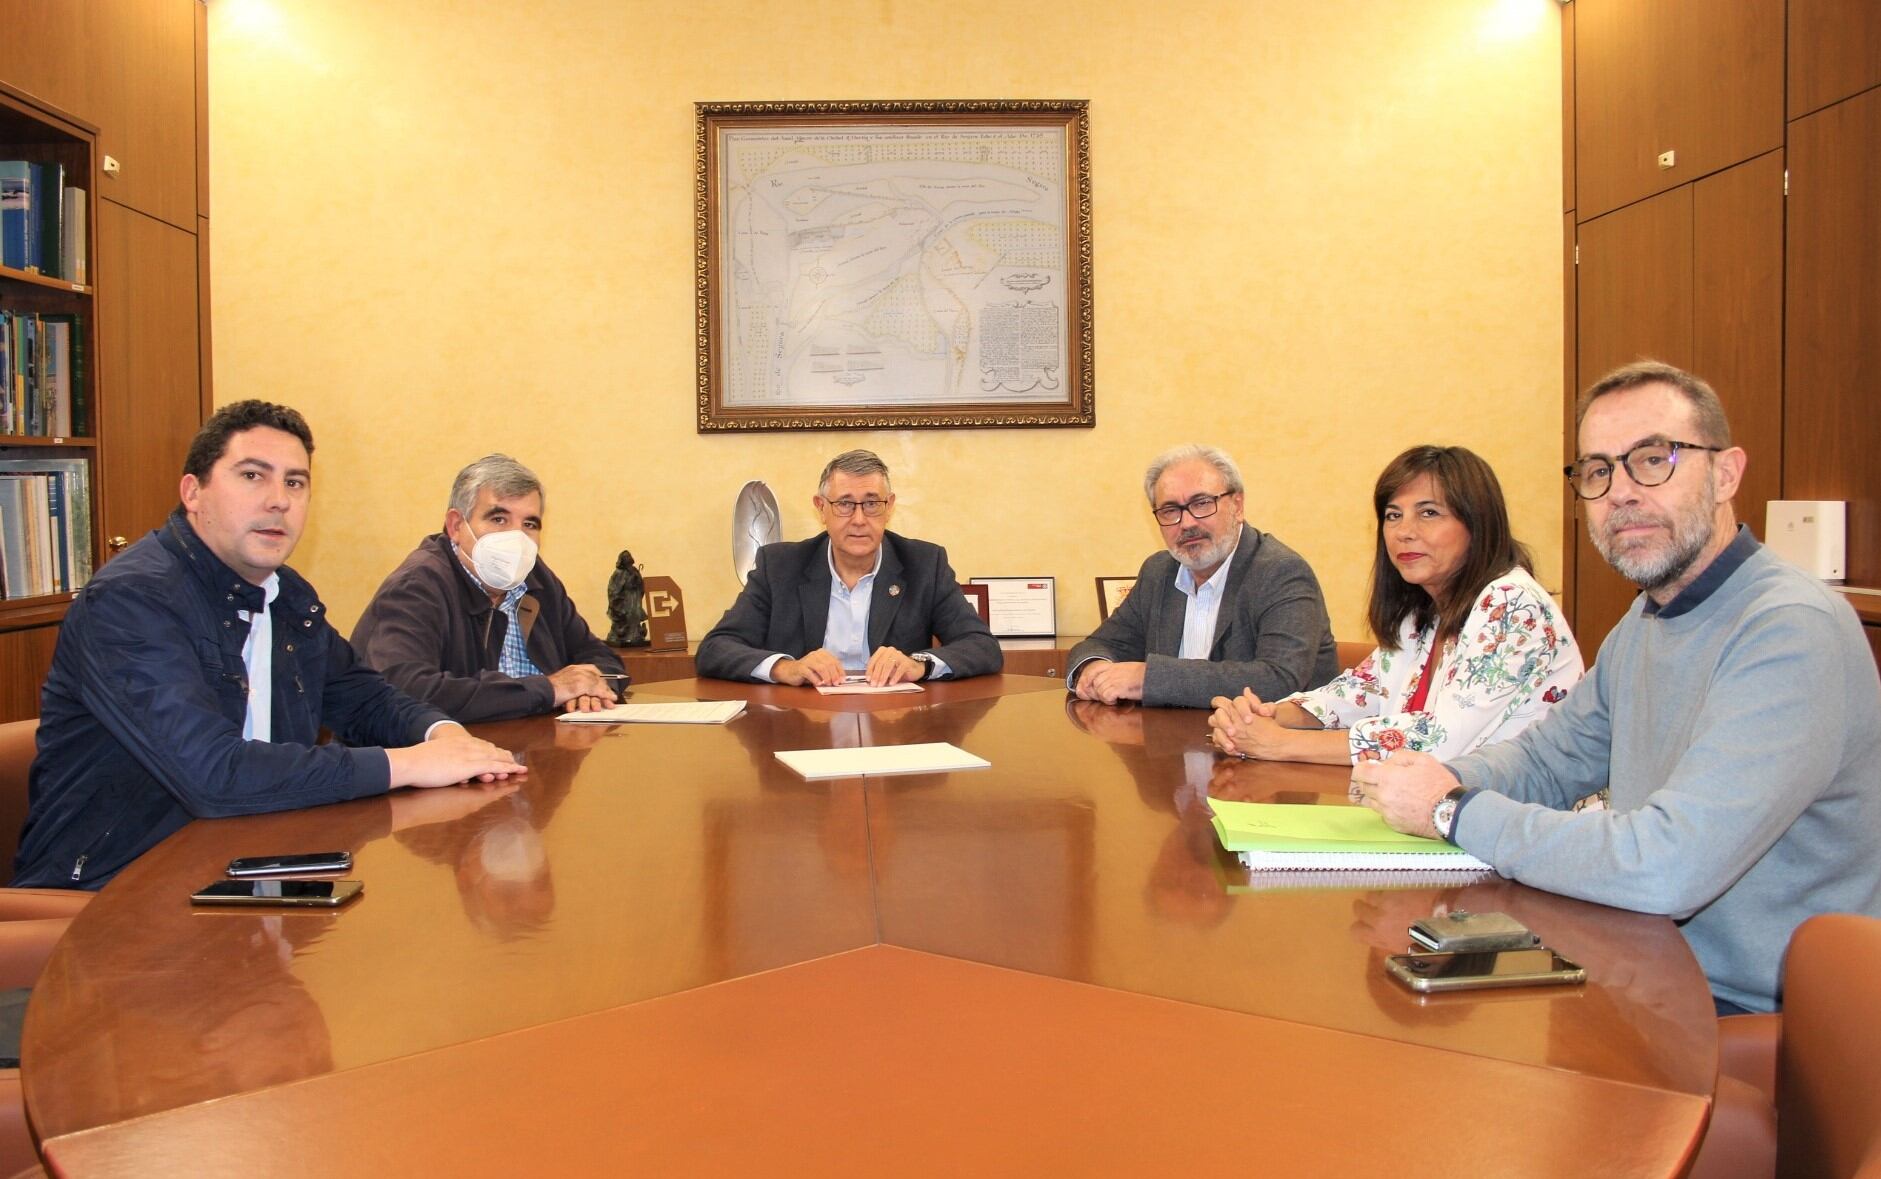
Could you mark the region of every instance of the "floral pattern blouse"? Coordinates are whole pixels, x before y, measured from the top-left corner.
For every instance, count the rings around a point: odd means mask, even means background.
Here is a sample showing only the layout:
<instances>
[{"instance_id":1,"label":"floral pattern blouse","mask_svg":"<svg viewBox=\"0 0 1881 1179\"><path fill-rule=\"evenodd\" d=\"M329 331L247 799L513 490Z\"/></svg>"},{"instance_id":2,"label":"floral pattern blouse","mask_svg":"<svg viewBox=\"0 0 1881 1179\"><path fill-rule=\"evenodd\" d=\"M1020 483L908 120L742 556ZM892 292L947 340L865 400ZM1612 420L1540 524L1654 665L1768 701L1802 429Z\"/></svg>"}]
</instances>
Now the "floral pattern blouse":
<instances>
[{"instance_id":1,"label":"floral pattern blouse","mask_svg":"<svg viewBox=\"0 0 1881 1179\"><path fill-rule=\"evenodd\" d=\"M1429 655L1435 627L1416 629L1413 619L1404 620L1397 649L1380 648L1321 688L1287 697L1330 729L1348 729L1352 761L1380 760L1405 747L1448 759L1519 733L1562 699L1583 674L1583 662L1576 643L1551 596L1519 566L1491 582L1479 595L1457 638L1444 646L1423 708L1412 713L1404 708L1416 693Z\"/></svg>"}]
</instances>

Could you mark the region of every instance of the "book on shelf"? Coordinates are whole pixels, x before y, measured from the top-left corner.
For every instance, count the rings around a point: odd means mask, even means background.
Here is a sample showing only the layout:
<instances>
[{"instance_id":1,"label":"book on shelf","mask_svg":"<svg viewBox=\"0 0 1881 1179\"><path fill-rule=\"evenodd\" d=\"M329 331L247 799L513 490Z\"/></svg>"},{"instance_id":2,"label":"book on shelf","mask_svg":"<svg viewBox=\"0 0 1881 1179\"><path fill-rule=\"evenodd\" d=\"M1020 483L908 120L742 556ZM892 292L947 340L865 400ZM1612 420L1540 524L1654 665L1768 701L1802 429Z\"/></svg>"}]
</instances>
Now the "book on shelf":
<instances>
[{"instance_id":1,"label":"book on shelf","mask_svg":"<svg viewBox=\"0 0 1881 1179\"><path fill-rule=\"evenodd\" d=\"M0 265L27 270L31 253L31 244L34 240L32 212L32 177L30 164L26 161L0 160Z\"/></svg>"},{"instance_id":2,"label":"book on shelf","mask_svg":"<svg viewBox=\"0 0 1881 1179\"><path fill-rule=\"evenodd\" d=\"M76 591L88 581L93 571L90 460L76 457L0 458L0 584L7 599Z\"/></svg>"},{"instance_id":3,"label":"book on shelf","mask_svg":"<svg viewBox=\"0 0 1881 1179\"><path fill-rule=\"evenodd\" d=\"M89 398L84 316L73 314L44 315L0 310L0 434L20 436L89 437Z\"/></svg>"},{"instance_id":4,"label":"book on shelf","mask_svg":"<svg viewBox=\"0 0 1881 1179\"><path fill-rule=\"evenodd\" d=\"M67 185L64 165L55 161L0 160L0 265L83 283L86 267L85 248L85 191Z\"/></svg>"}]
</instances>

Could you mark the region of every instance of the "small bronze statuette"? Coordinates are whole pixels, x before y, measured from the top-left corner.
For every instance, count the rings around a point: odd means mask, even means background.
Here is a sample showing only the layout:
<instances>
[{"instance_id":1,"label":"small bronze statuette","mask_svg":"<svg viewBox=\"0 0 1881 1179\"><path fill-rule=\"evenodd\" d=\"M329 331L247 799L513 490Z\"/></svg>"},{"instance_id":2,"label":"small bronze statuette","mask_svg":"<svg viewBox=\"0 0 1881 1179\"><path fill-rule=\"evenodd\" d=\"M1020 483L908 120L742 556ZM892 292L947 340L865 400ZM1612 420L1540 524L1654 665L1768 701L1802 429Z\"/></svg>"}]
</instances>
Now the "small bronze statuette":
<instances>
[{"instance_id":1,"label":"small bronze statuette","mask_svg":"<svg viewBox=\"0 0 1881 1179\"><path fill-rule=\"evenodd\" d=\"M611 647L643 647L649 644L647 618L644 600L644 582L641 569L634 561L629 550L621 550L615 570L610 577L607 589L608 612L612 627L606 641Z\"/></svg>"}]
</instances>

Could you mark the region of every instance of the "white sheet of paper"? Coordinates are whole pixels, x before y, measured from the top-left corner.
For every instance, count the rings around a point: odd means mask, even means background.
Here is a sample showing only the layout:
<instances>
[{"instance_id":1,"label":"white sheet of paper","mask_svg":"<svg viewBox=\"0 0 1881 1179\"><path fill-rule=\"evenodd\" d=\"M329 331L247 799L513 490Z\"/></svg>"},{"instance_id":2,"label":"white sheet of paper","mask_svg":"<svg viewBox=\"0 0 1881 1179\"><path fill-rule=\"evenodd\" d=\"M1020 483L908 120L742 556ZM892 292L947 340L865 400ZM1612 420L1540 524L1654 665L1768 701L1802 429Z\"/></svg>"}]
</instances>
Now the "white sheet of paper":
<instances>
[{"instance_id":1,"label":"white sheet of paper","mask_svg":"<svg viewBox=\"0 0 1881 1179\"><path fill-rule=\"evenodd\" d=\"M989 762L948 743L921 743L907 745L854 748L778 751L774 757L808 780L854 777L946 772L991 767Z\"/></svg>"},{"instance_id":2,"label":"white sheet of paper","mask_svg":"<svg viewBox=\"0 0 1881 1179\"><path fill-rule=\"evenodd\" d=\"M817 685L816 690L823 695L842 694L874 694L920 692L925 691L918 682L904 682L892 685L876 686L870 685L865 682L846 682L836 685Z\"/></svg>"},{"instance_id":3,"label":"white sheet of paper","mask_svg":"<svg viewBox=\"0 0 1881 1179\"><path fill-rule=\"evenodd\" d=\"M742 714L745 708L744 701L718 701L622 704L592 712L566 712L556 718L561 722L606 724L634 723L723 724Z\"/></svg>"}]
</instances>

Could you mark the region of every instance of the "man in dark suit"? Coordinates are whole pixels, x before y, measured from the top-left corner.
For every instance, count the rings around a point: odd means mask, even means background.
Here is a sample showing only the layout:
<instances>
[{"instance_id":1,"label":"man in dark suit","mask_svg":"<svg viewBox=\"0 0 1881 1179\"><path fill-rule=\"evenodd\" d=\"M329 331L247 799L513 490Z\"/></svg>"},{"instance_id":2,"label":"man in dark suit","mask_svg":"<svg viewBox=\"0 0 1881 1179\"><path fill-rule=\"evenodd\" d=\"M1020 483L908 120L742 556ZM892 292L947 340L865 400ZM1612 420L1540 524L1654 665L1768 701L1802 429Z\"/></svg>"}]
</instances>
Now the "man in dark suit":
<instances>
[{"instance_id":1,"label":"man in dark suit","mask_svg":"<svg viewBox=\"0 0 1881 1179\"><path fill-rule=\"evenodd\" d=\"M1287 546L1243 522L1244 486L1237 466L1218 448L1190 445L1160 455L1146 471L1145 492L1169 550L1146 560L1127 599L1093 634L1070 651L1068 685L1080 697L1107 703L1137 699L1148 705L1207 707L1214 696L1233 696L1248 686L1265 701L1328 682L1340 669L1320 586L1308 564Z\"/></svg>"},{"instance_id":2,"label":"man in dark suit","mask_svg":"<svg viewBox=\"0 0 1881 1179\"><path fill-rule=\"evenodd\" d=\"M872 451L852 450L836 457L825 467L813 503L824 524L825 536L764 546L740 597L701 642L695 664L700 676L802 685L839 684L848 675L861 675L875 685L999 672L1004 660L995 638L964 598L942 547L886 531L895 501L885 464Z\"/></svg>"}]
</instances>

